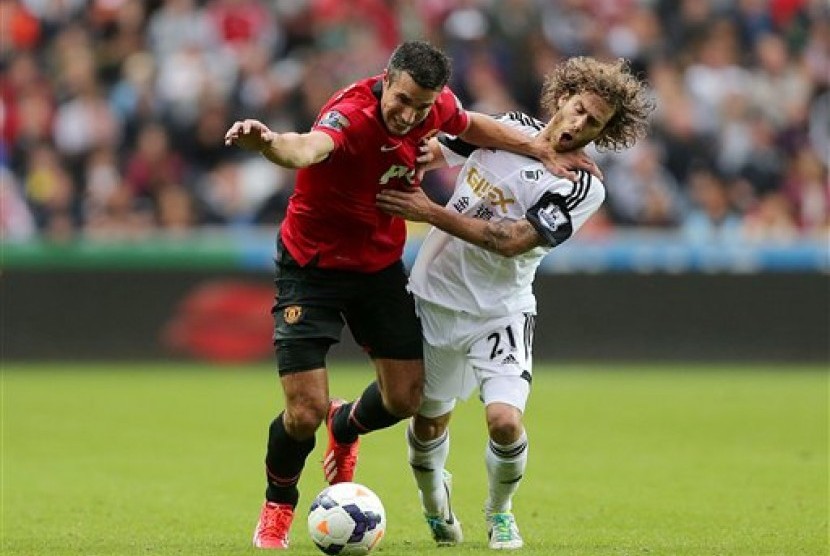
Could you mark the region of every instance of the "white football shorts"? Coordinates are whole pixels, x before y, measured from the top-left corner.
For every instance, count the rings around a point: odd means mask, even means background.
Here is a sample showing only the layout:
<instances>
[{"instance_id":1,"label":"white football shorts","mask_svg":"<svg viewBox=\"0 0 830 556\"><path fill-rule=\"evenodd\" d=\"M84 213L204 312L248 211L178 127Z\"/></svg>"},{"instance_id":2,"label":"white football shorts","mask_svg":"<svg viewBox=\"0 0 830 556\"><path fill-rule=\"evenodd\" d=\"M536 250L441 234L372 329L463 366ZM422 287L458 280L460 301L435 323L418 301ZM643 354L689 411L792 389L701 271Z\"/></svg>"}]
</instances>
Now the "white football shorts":
<instances>
[{"instance_id":1,"label":"white football shorts","mask_svg":"<svg viewBox=\"0 0 830 556\"><path fill-rule=\"evenodd\" d=\"M424 358L426 370L424 399L418 413L427 417L436 417L451 412L457 401L467 399L477 387L484 405L496 402L506 403L524 412L530 389L532 374L532 345L535 317L533 313L520 313L506 317L476 317L465 313L452 311L416 297L417 310L422 322L424 338Z\"/></svg>"}]
</instances>

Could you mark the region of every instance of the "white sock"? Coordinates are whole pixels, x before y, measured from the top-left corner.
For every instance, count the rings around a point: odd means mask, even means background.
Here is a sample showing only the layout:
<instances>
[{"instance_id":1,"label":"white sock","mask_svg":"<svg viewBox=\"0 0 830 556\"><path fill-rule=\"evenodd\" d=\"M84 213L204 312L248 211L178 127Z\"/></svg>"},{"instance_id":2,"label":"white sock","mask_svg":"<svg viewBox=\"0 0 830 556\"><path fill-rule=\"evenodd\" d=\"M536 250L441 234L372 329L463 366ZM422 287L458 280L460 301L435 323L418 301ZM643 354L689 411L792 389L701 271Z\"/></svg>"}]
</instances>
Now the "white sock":
<instances>
[{"instance_id":1,"label":"white sock","mask_svg":"<svg viewBox=\"0 0 830 556\"><path fill-rule=\"evenodd\" d=\"M443 483L443 472L450 448L449 431L445 431L443 435L434 440L422 441L415 436L410 423L406 433L408 446L409 461L421 498L426 515L444 515L447 505L446 494Z\"/></svg>"},{"instance_id":2,"label":"white sock","mask_svg":"<svg viewBox=\"0 0 830 556\"><path fill-rule=\"evenodd\" d=\"M512 498L519 485L525 470L528 458L528 438L524 431L520 438L515 442L508 445L500 445L490 440L485 451L485 458L488 475L489 489L489 498L486 504L486 512L491 513L509 512L512 507Z\"/></svg>"}]
</instances>

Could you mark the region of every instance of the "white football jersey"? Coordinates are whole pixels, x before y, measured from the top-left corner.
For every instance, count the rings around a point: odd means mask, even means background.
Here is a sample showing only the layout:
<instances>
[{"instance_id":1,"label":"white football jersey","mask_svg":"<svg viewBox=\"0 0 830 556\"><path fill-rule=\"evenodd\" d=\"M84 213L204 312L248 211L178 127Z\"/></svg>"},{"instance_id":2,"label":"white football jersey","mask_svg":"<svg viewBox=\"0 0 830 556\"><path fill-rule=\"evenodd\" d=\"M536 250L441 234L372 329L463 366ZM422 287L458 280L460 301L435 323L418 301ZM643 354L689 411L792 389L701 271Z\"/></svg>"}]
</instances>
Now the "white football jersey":
<instances>
[{"instance_id":1,"label":"white football jersey","mask_svg":"<svg viewBox=\"0 0 830 556\"><path fill-rule=\"evenodd\" d=\"M587 172L580 171L576 183L553 175L537 160L505 151L477 148L457 138L443 136L441 143L444 156L451 166L464 164L457 178L454 194L446 205L447 209L478 218L496 221L515 221L526 218L547 241L548 245L535 248L514 257L505 257L464 241L435 228L430 230L420 249L411 272L409 286L411 292L419 298L449 309L484 317L509 315L518 312L536 312L536 302L532 287L536 271L543 257L554 247L570 238L600 206L605 198L605 189L600 180ZM534 137L546 124L519 112L511 112L496 118Z\"/></svg>"}]
</instances>

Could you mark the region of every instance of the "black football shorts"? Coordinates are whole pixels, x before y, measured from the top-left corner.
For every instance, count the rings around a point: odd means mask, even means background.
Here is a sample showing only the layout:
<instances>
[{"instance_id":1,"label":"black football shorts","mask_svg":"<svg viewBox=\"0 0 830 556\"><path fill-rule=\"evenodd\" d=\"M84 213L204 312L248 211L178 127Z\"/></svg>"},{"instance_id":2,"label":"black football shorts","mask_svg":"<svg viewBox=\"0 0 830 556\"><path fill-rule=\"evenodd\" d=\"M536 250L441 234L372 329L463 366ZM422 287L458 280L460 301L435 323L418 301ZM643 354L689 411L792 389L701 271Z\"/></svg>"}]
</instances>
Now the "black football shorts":
<instances>
[{"instance_id":1,"label":"black football shorts","mask_svg":"<svg viewBox=\"0 0 830 556\"><path fill-rule=\"evenodd\" d=\"M407 360L423 358L421 324L416 316L413 298L406 289L407 277L403 264L399 261L380 271L369 273L318 268L312 263L302 267L278 239L275 278L276 294L272 312L275 324L274 341L276 346L295 339L319 339L339 342L344 324L347 324L356 342L373 358L382 358Z\"/></svg>"}]
</instances>

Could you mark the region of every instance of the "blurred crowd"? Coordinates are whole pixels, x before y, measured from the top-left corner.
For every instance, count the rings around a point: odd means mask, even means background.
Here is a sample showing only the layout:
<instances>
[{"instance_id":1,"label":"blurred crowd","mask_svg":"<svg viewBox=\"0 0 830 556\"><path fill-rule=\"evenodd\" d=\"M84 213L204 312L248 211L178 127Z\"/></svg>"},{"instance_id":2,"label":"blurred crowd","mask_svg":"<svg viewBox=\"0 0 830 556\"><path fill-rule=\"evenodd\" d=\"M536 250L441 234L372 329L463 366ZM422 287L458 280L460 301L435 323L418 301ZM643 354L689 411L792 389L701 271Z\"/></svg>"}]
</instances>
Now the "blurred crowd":
<instances>
[{"instance_id":1,"label":"blurred crowd","mask_svg":"<svg viewBox=\"0 0 830 556\"><path fill-rule=\"evenodd\" d=\"M61 241L81 237L115 239L140 238L155 231L184 232L203 226L274 226L282 219L295 175L255 155L223 145L224 130L237 118L258 118L278 131L308 130L319 108L334 90L354 80L380 72L398 41L420 37L441 46L454 60L452 86L467 108L488 113L521 110L542 118L537 101L545 73L566 56L625 57L650 84L657 106L650 137L623 154L592 152L603 169L609 194L603 210L592 219L584 234L606 234L628 228L676 231L695 241L725 241L743 237L778 241L800 236L826 237L830 229L830 3L823 0L0 0L0 226L4 241L43 237ZM452 170L429 174L423 186L437 200L447 199L452 184Z\"/></svg>"}]
</instances>

